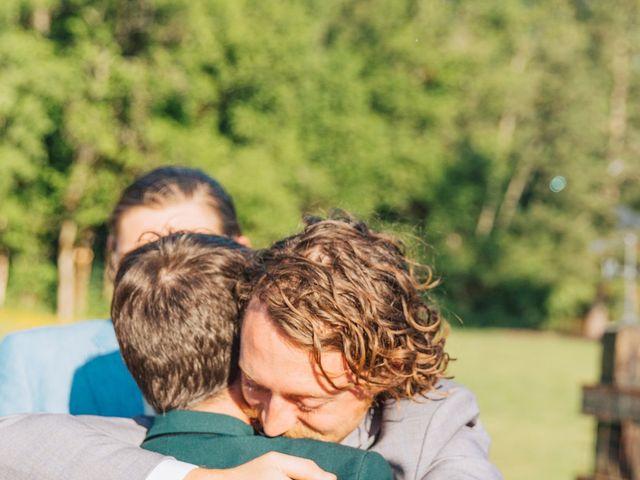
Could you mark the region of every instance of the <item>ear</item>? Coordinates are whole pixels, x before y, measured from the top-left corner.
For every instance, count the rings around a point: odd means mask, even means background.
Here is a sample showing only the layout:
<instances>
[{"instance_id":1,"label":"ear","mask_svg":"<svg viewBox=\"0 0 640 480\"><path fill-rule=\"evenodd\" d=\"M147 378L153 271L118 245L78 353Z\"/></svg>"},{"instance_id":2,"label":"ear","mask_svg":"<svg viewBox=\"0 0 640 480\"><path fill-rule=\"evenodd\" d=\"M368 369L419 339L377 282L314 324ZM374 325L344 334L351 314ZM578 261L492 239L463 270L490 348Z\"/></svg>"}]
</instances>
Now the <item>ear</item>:
<instances>
[{"instance_id":1,"label":"ear","mask_svg":"<svg viewBox=\"0 0 640 480\"><path fill-rule=\"evenodd\" d=\"M233 237L233 240L237 242L239 244L248 248L252 248L251 242L248 237L247 237L243 235L241 235Z\"/></svg>"},{"instance_id":2,"label":"ear","mask_svg":"<svg viewBox=\"0 0 640 480\"><path fill-rule=\"evenodd\" d=\"M114 236L110 234L107 239L107 243L106 247L108 260L111 264L111 267L115 270L117 270L117 266L120 260L119 252L117 252L117 244Z\"/></svg>"},{"instance_id":3,"label":"ear","mask_svg":"<svg viewBox=\"0 0 640 480\"><path fill-rule=\"evenodd\" d=\"M108 277L111 282L113 282L116 273L119 260L118 255L116 251L117 246L114 236L110 234L107 239L107 244L106 248L107 258Z\"/></svg>"}]
</instances>

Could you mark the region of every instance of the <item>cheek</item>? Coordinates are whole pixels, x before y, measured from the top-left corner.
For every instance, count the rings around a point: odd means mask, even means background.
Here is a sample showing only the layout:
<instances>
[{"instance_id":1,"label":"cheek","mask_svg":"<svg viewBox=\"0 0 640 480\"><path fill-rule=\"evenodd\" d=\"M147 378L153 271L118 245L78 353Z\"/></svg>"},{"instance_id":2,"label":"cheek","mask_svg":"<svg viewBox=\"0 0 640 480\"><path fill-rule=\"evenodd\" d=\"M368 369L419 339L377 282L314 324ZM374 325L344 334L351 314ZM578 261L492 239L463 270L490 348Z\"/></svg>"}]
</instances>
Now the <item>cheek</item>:
<instances>
[{"instance_id":1,"label":"cheek","mask_svg":"<svg viewBox=\"0 0 640 480\"><path fill-rule=\"evenodd\" d=\"M366 401L358 401L351 398L342 402L338 402L323 412L314 419L310 416L309 421L315 420L315 428L320 431L331 432L338 435L347 433L354 429L359 424L366 414L370 406L370 402Z\"/></svg>"},{"instance_id":2,"label":"cheek","mask_svg":"<svg viewBox=\"0 0 640 480\"><path fill-rule=\"evenodd\" d=\"M308 416L300 418L302 424L303 424L312 430L319 433L323 435L327 435L333 432L339 427L342 422L340 420L336 420L335 416L330 414L324 414L322 415Z\"/></svg>"},{"instance_id":3,"label":"cheek","mask_svg":"<svg viewBox=\"0 0 640 480\"><path fill-rule=\"evenodd\" d=\"M318 440L333 442L340 442L352 432L358 425L362 419L360 414L354 410L336 409L331 409L320 413L299 417L300 423L285 435L295 438L310 438Z\"/></svg>"},{"instance_id":4,"label":"cheek","mask_svg":"<svg viewBox=\"0 0 640 480\"><path fill-rule=\"evenodd\" d=\"M325 407L318 411L300 415L302 421L309 427L315 430L326 434L340 430L346 425L351 423L355 412L351 409L349 405L334 404Z\"/></svg>"}]
</instances>

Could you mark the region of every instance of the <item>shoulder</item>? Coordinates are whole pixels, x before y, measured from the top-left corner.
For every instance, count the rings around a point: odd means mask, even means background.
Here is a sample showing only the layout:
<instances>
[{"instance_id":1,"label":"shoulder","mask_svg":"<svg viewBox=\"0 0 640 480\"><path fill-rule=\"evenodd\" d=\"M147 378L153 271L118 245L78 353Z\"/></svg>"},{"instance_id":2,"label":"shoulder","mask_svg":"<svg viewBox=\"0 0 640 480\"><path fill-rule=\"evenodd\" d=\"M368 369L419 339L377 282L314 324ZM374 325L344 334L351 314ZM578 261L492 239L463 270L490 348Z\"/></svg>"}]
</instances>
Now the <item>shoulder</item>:
<instances>
[{"instance_id":1,"label":"shoulder","mask_svg":"<svg viewBox=\"0 0 640 480\"><path fill-rule=\"evenodd\" d=\"M94 437L98 434L110 438L114 441L136 446L140 444L146 432L146 427L136 419L131 419L82 415L76 416L64 414L36 413L0 417L0 432L9 436L14 434L19 436L21 431L25 437L34 438L44 435L48 436L55 432L59 439L69 440L75 437ZM0 438L8 438L1 434Z\"/></svg>"},{"instance_id":2,"label":"shoulder","mask_svg":"<svg viewBox=\"0 0 640 480\"><path fill-rule=\"evenodd\" d=\"M448 380L442 380L434 390L423 396L417 396L411 399L395 400L385 402L382 407L381 432L379 441L396 445L414 442L432 452L437 451L454 437L462 430L476 428L483 431L479 423L479 408L474 395L469 389L455 382Z\"/></svg>"},{"instance_id":3,"label":"shoulder","mask_svg":"<svg viewBox=\"0 0 640 480\"><path fill-rule=\"evenodd\" d=\"M68 325L41 327L13 333L6 336L0 344L0 349L22 349L28 346L32 347L45 342L49 343L53 340L54 342L67 340L76 342L80 339L84 338L89 339L102 336L109 337L113 329L112 325L110 320L88 320Z\"/></svg>"},{"instance_id":4,"label":"shoulder","mask_svg":"<svg viewBox=\"0 0 640 480\"><path fill-rule=\"evenodd\" d=\"M135 426L132 420L89 417L74 417L67 415L38 414L0 417L0 448L2 455L0 462L0 478L8 478L2 475L8 465L11 479L30 479L34 478L65 479L99 478L104 480L111 479L143 479L164 459L159 455L139 449L138 444L144 436L144 429Z\"/></svg>"},{"instance_id":5,"label":"shoulder","mask_svg":"<svg viewBox=\"0 0 640 480\"><path fill-rule=\"evenodd\" d=\"M69 325L37 328L8 335L0 344L0 414L4 415L37 411L50 412L69 412L69 397L74 373L90 359L118 349L117 341L110 320L92 320Z\"/></svg>"},{"instance_id":6,"label":"shoulder","mask_svg":"<svg viewBox=\"0 0 640 480\"><path fill-rule=\"evenodd\" d=\"M423 396L417 396L411 399L395 400L388 401L383 404L383 422L413 422L417 420L425 426L441 419L451 423L456 419L463 424L467 424L479 415L479 409L477 401L473 393L467 388L460 384L450 380L441 380L434 390Z\"/></svg>"},{"instance_id":7,"label":"shoulder","mask_svg":"<svg viewBox=\"0 0 640 480\"><path fill-rule=\"evenodd\" d=\"M14 362L21 358L26 362L30 363L39 359L47 362L52 361L59 364L65 360L74 363L76 358L83 361L96 355L116 350L118 346L111 320L88 320L69 325L59 326L42 327L13 333L6 336L0 344L0 357L4 357L3 364L9 359Z\"/></svg>"},{"instance_id":8,"label":"shoulder","mask_svg":"<svg viewBox=\"0 0 640 480\"><path fill-rule=\"evenodd\" d=\"M434 390L428 394L411 399L385 402L382 407L380 432L372 449L382 454L391 464L394 469L397 479L472 478L498 479L500 475L488 460L490 440L479 419L479 408L475 397L469 389L453 381L442 380ZM482 478L471 475L473 471L487 472Z\"/></svg>"},{"instance_id":9,"label":"shoulder","mask_svg":"<svg viewBox=\"0 0 640 480\"><path fill-rule=\"evenodd\" d=\"M76 421L87 431L91 430L102 434L120 442L136 446L140 445L144 439L151 421L150 417L122 418L87 415L79 415L77 416L65 416L65 421Z\"/></svg>"}]
</instances>

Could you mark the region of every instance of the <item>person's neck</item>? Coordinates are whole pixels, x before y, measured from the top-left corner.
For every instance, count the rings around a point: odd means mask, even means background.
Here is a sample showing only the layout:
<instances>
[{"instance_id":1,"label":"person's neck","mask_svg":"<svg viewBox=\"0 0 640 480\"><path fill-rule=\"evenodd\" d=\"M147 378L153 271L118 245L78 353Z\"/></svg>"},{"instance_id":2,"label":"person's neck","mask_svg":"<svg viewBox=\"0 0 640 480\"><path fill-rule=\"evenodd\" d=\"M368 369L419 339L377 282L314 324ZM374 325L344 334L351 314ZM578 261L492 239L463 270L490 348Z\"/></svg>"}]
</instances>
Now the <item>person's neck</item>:
<instances>
[{"instance_id":1,"label":"person's neck","mask_svg":"<svg viewBox=\"0 0 640 480\"><path fill-rule=\"evenodd\" d=\"M243 398L238 384L236 383L212 396L190 407L189 410L228 415L236 418L250 425L250 420L245 412L248 408Z\"/></svg>"}]
</instances>

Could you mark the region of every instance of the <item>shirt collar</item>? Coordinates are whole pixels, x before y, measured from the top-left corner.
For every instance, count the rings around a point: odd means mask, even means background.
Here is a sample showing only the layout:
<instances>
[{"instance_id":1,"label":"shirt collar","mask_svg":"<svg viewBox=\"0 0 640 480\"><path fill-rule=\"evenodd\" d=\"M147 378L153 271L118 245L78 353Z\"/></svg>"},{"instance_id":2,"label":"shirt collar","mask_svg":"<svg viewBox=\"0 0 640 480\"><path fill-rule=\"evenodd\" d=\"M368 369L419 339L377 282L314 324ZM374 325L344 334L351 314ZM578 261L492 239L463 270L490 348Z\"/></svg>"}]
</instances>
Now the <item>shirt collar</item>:
<instances>
[{"instance_id":1,"label":"shirt collar","mask_svg":"<svg viewBox=\"0 0 640 480\"><path fill-rule=\"evenodd\" d=\"M156 416L154 423L147 435L146 440L160 436L190 433L207 434L219 434L227 436L248 436L255 435L253 428L240 420L227 415L204 412L183 410L173 410Z\"/></svg>"}]
</instances>

